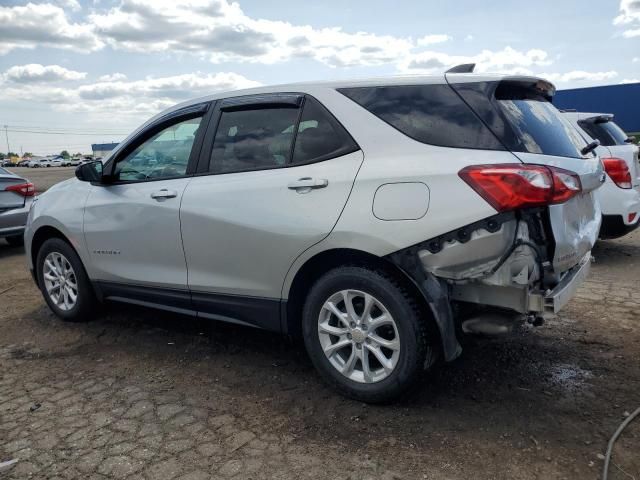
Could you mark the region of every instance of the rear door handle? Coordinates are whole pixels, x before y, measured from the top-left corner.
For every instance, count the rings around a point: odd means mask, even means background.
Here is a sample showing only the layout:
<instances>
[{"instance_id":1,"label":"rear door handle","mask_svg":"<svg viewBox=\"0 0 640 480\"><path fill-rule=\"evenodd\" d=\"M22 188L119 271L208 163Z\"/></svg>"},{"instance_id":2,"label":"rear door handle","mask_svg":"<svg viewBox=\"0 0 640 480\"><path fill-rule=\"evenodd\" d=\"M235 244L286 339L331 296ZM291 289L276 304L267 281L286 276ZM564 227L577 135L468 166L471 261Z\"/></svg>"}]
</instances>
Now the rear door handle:
<instances>
[{"instance_id":1,"label":"rear door handle","mask_svg":"<svg viewBox=\"0 0 640 480\"><path fill-rule=\"evenodd\" d=\"M304 177L299 179L288 184L288 188L294 190L298 191L300 193L305 193L313 189L323 188L327 187L329 183L327 179L316 179L309 177Z\"/></svg>"},{"instance_id":2,"label":"rear door handle","mask_svg":"<svg viewBox=\"0 0 640 480\"><path fill-rule=\"evenodd\" d=\"M151 193L151 198L156 199L162 199L173 198L177 197L177 192L173 190L163 189Z\"/></svg>"}]
</instances>

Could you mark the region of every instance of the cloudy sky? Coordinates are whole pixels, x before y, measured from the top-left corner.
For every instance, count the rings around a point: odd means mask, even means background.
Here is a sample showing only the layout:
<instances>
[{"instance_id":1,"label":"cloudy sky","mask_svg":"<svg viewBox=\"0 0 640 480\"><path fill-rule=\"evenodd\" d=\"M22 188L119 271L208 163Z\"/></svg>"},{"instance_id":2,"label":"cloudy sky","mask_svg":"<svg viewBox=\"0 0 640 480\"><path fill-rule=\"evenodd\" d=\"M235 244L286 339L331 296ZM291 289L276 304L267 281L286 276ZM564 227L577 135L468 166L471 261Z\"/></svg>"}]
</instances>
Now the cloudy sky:
<instances>
[{"instance_id":1,"label":"cloudy sky","mask_svg":"<svg viewBox=\"0 0 640 480\"><path fill-rule=\"evenodd\" d=\"M177 102L221 90L295 81L401 74L438 73L457 63L476 62L478 71L540 74L553 81L559 89L640 81L640 0L556 0L483 2L471 0L451 2L424 0L337 0L307 1L275 0L67 0L0 0L0 127L7 125L11 150L47 154L67 150L90 152L90 143L118 141L148 117ZM7 151L4 134L0 139L0 151Z\"/></svg>"}]
</instances>

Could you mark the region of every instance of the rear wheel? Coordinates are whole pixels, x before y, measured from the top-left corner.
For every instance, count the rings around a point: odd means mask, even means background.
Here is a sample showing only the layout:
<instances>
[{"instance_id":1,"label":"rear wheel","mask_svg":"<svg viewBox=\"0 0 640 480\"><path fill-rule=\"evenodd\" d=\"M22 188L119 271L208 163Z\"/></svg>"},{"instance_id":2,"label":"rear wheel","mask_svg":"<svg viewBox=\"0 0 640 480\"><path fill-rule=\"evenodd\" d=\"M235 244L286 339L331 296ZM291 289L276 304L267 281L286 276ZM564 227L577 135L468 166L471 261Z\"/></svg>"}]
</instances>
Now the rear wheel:
<instances>
[{"instance_id":1,"label":"rear wheel","mask_svg":"<svg viewBox=\"0 0 640 480\"><path fill-rule=\"evenodd\" d=\"M13 236L5 237L5 240L12 246L22 246L24 243L24 239L22 235L15 235Z\"/></svg>"},{"instance_id":2,"label":"rear wheel","mask_svg":"<svg viewBox=\"0 0 640 480\"><path fill-rule=\"evenodd\" d=\"M72 321L87 321L97 303L96 298L87 275L79 257L70 245L62 239L52 238L45 241L38 252L36 263L37 267L38 283L47 304L56 315L65 320Z\"/></svg>"},{"instance_id":3,"label":"rear wheel","mask_svg":"<svg viewBox=\"0 0 640 480\"><path fill-rule=\"evenodd\" d=\"M305 303L303 314L303 334L306 347L314 364L326 381L347 396L362 401L373 403L383 403L395 400L415 384L427 361L433 354L433 348L428 339L426 319L422 316L414 297L398 282L384 273L360 267L340 267L325 274L312 288Z\"/></svg>"}]
</instances>

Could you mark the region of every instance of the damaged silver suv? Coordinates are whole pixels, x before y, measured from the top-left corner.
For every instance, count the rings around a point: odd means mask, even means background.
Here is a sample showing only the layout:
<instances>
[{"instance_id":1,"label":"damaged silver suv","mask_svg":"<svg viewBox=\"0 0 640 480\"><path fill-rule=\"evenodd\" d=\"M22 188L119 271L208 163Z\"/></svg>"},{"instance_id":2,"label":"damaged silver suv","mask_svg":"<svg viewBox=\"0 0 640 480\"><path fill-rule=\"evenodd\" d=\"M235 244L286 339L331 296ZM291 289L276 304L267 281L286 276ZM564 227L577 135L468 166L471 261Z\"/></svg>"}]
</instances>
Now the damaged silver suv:
<instances>
[{"instance_id":1,"label":"damaged silver suv","mask_svg":"<svg viewBox=\"0 0 640 480\"><path fill-rule=\"evenodd\" d=\"M94 316L97 301L119 301L291 334L301 334L312 361L324 379L346 395L367 402L388 402L405 392L439 355L449 362L461 354L459 335L466 331L489 331L557 312L569 300L587 274L602 215L593 194L604 180L602 165L589 146L551 104L554 85L535 77L462 74L464 67L436 76L283 85L219 94L183 103L154 117L125 140L104 161L80 166L75 178L59 184L42 194L31 210L25 235L29 265L49 307L61 318L76 321Z\"/></svg>"}]
</instances>

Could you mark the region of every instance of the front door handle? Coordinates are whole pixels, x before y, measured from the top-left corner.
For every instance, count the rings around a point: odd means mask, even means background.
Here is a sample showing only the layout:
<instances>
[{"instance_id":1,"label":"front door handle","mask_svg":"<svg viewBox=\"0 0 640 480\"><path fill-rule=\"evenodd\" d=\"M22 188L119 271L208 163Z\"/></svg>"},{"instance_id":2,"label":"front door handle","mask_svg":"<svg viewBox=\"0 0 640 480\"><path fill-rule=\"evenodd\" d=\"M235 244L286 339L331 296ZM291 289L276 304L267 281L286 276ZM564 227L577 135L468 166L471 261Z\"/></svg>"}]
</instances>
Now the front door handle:
<instances>
[{"instance_id":1,"label":"front door handle","mask_svg":"<svg viewBox=\"0 0 640 480\"><path fill-rule=\"evenodd\" d=\"M299 179L288 184L288 188L294 190L298 191L300 193L306 193L313 189L323 188L327 187L329 183L327 179L316 179L309 177L304 177Z\"/></svg>"},{"instance_id":2,"label":"front door handle","mask_svg":"<svg viewBox=\"0 0 640 480\"><path fill-rule=\"evenodd\" d=\"M173 190L163 189L159 190L152 193L150 194L151 198L160 200L161 199L173 198L177 197L177 192Z\"/></svg>"}]
</instances>

